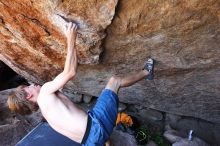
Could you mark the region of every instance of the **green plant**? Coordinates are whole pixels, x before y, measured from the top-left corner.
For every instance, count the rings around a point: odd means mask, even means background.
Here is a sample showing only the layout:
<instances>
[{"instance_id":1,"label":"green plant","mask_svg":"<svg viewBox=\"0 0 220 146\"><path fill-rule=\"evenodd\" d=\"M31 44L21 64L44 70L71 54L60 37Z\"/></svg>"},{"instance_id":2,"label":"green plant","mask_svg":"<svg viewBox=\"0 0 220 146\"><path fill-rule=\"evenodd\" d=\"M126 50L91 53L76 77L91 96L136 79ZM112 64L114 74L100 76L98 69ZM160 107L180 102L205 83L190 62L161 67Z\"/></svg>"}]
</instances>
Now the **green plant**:
<instances>
[{"instance_id":1,"label":"green plant","mask_svg":"<svg viewBox=\"0 0 220 146\"><path fill-rule=\"evenodd\" d=\"M164 136L160 133L154 133L152 130L151 132L147 126L142 126L138 128L138 132L143 133L144 133L145 137L146 140L143 142L147 142L146 143L150 140L154 141L158 146L168 146L168 145L163 137ZM140 145L145 143L140 143L139 141L139 145L142 146Z\"/></svg>"},{"instance_id":2,"label":"green plant","mask_svg":"<svg viewBox=\"0 0 220 146\"><path fill-rule=\"evenodd\" d=\"M138 144L140 145L145 144L149 141L150 137L150 133L147 127L142 126L139 128L138 129L136 132L136 137L135 137L137 141Z\"/></svg>"},{"instance_id":3,"label":"green plant","mask_svg":"<svg viewBox=\"0 0 220 146\"><path fill-rule=\"evenodd\" d=\"M161 134L157 133L156 134L152 134L151 136L151 140L153 140L157 145L161 146L165 146L165 142L163 136Z\"/></svg>"}]
</instances>

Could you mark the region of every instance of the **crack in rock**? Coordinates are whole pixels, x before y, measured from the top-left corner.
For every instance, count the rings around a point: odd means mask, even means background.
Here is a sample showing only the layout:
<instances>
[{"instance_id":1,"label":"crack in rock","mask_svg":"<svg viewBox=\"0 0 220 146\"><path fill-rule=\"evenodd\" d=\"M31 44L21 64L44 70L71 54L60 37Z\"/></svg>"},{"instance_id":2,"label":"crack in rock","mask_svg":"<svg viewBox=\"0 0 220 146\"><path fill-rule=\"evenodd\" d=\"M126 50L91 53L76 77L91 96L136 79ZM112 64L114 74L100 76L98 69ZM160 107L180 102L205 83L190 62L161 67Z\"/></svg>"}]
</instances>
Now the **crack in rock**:
<instances>
[{"instance_id":1,"label":"crack in rock","mask_svg":"<svg viewBox=\"0 0 220 146\"><path fill-rule=\"evenodd\" d=\"M51 34L46 26L41 23L38 19L34 18L32 18L23 14L21 14L24 18L31 21L40 27L45 31L48 36L52 35Z\"/></svg>"}]
</instances>

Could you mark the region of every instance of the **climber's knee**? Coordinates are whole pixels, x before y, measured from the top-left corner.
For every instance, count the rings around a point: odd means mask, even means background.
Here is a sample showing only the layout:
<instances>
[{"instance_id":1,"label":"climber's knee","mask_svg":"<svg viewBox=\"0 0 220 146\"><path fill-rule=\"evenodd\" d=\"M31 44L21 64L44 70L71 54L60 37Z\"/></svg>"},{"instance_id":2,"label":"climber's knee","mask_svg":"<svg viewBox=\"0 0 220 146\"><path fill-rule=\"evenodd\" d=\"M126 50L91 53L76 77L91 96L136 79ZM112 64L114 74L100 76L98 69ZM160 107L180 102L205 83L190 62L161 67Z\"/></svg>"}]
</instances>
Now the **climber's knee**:
<instances>
[{"instance_id":1,"label":"climber's knee","mask_svg":"<svg viewBox=\"0 0 220 146\"><path fill-rule=\"evenodd\" d=\"M116 76L112 76L109 80L105 88L105 89L109 89L113 91L117 94L118 91L120 87L121 83L121 78Z\"/></svg>"}]
</instances>

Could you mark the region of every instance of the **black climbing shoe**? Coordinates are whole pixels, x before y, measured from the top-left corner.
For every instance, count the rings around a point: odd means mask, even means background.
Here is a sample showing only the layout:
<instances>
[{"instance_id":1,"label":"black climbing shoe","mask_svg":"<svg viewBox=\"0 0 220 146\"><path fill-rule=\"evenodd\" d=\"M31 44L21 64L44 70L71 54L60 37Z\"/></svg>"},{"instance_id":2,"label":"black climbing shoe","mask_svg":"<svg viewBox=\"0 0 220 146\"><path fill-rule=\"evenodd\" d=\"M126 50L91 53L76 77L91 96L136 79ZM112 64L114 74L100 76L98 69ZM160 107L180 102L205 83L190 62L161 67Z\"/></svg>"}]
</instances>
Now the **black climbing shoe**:
<instances>
[{"instance_id":1,"label":"black climbing shoe","mask_svg":"<svg viewBox=\"0 0 220 146\"><path fill-rule=\"evenodd\" d=\"M154 60L151 58L150 57L147 61L147 62L144 67L143 69L148 71L149 73L146 77L146 79L151 80L153 80L154 76L154 70L155 60Z\"/></svg>"}]
</instances>

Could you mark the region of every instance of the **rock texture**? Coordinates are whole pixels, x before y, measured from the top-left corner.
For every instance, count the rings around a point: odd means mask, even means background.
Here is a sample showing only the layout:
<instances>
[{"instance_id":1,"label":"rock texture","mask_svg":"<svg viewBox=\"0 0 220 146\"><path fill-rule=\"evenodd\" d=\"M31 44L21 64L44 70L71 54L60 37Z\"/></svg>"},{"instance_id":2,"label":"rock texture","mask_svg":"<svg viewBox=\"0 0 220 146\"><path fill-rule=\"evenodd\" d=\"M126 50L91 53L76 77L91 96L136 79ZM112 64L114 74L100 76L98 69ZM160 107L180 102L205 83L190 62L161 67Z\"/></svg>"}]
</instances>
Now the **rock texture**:
<instances>
[{"instance_id":1,"label":"rock texture","mask_svg":"<svg viewBox=\"0 0 220 146\"><path fill-rule=\"evenodd\" d=\"M111 135L110 139L111 145L120 146L137 146L137 144L136 140L134 136L129 134L125 132L124 132L114 129Z\"/></svg>"},{"instance_id":2,"label":"rock texture","mask_svg":"<svg viewBox=\"0 0 220 146\"><path fill-rule=\"evenodd\" d=\"M171 145L174 146L211 146L199 138L194 136L192 139L193 140L187 140L189 139L185 136L182 136L178 131L171 129L167 130L169 129L167 129L164 134L164 137L173 144Z\"/></svg>"},{"instance_id":3,"label":"rock texture","mask_svg":"<svg viewBox=\"0 0 220 146\"><path fill-rule=\"evenodd\" d=\"M13 1L1 0L0 3L1 14L0 12L1 52L1 59L12 67L18 72L27 76L33 80L40 80L37 78L41 77L43 81L52 77L59 72L60 72L63 67L65 57L66 49L65 39L63 31L68 21L71 21L77 23L79 28L78 31L77 45L79 60L80 63L85 64L95 64L99 62L99 56L102 51L101 42L105 35L104 31L109 24L110 24L115 12L115 5L117 4L117 0L103 1L93 1L95 0L86 1L76 0L78 1L68 0L64 1L60 0L51 1L37 0L24 0L26 1L17 0ZM36 74L35 76L31 76L28 74ZM45 76L44 71L49 73ZM50 69L54 72L49 72Z\"/></svg>"},{"instance_id":4,"label":"rock texture","mask_svg":"<svg viewBox=\"0 0 220 146\"><path fill-rule=\"evenodd\" d=\"M167 0L163 1L155 0L109 0L97 1L91 0L87 1L59 0L52 1L48 0L16 0L10 1L4 0L0 0L0 59L18 73L22 75L29 80L41 84L53 78L62 70L64 63L66 51L65 38L63 34L63 29L66 23L63 19L74 21L79 25L77 44L80 65L78 69L78 76L66 86L66 90L73 92L77 92L97 97L104 87L109 77L115 74L125 74L142 68L147 57L151 56L157 60L157 71L155 80L151 81L142 81L131 87L121 90L119 94L120 100L126 103L139 104L154 109L171 113L201 118L216 123L220 123L220 56L220 24L220 0Z\"/></svg>"},{"instance_id":5,"label":"rock texture","mask_svg":"<svg viewBox=\"0 0 220 146\"><path fill-rule=\"evenodd\" d=\"M165 120L166 125L171 125L169 126L176 130L177 130L179 134L184 134L181 136L186 138L190 130L193 130L193 136L197 137L205 141L212 146L216 146L220 145L220 138L219 140L220 134L220 125L219 125L204 121L205 120L194 119L190 117L183 117L175 115L170 114L166 114L166 118ZM179 139L180 140L175 140L177 141L181 140Z\"/></svg>"}]
</instances>

